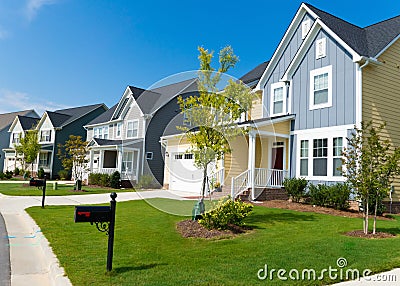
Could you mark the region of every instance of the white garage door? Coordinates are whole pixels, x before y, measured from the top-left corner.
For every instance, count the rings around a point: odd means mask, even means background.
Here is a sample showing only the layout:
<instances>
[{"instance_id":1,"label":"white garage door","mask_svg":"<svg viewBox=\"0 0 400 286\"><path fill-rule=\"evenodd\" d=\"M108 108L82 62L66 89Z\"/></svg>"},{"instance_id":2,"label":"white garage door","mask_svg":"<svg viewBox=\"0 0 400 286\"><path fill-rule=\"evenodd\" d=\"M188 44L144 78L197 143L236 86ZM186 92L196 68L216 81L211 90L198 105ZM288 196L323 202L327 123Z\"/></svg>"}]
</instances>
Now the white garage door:
<instances>
[{"instance_id":1,"label":"white garage door","mask_svg":"<svg viewBox=\"0 0 400 286\"><path fill-rule=\"evenodd\" d=\"M180 191L191 192L195 194L200 194L201 190L202 182L202 171L194 166L194 161L193 154L183 153L172 153L171 159L170 170L170 189L173 190Z\"/></svg>"}]
</instances>

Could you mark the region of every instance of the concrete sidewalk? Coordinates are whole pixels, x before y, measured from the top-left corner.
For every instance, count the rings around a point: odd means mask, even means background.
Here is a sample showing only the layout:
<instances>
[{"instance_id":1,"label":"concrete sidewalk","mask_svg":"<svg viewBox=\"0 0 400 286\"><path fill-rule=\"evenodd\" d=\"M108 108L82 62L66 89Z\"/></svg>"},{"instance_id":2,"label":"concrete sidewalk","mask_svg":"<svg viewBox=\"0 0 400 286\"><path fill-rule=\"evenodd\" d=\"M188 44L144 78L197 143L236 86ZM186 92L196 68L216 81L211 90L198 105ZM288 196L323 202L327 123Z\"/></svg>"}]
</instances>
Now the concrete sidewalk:
<instances>
[{"instance_id":1,"label":"concrete sidewalk","mask_svg":"<svg viewBox=\"0 0 400 286\"><path fill-rule=\"evenodd\" d=\"M10 248L11 272L11 282L12 286L22 286L26 285L33 286L38 285L42 286L53 285L59 286L66 285L71 285L68 277L64 276L64 271L59 265L57 258L52 251L48 241L42 234L39 227L25 211L26 208L34 206L41 206L41 196L32 196L28 197L16 196L5 196L0 193L0 212L4 218L7 230ZM110 195L107 193L103 194L59 196L46 196L46 205L69 205L92 204L108 203L110 200ZM179 200L183 200L187 193L176 193L164 190L154 190L154 191L118 193L117 202L153 198L166 198Z\"/></svg>"}]
</instances>

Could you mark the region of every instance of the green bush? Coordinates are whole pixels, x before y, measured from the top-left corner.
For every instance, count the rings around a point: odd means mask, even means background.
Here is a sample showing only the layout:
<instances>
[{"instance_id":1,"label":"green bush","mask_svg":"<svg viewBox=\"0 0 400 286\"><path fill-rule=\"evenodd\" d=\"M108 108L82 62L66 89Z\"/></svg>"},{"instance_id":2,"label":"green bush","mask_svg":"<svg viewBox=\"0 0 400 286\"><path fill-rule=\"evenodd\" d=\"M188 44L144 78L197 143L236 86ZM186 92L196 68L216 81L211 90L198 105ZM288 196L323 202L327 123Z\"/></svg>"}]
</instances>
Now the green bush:
<instances>
[{"instance_id":1,"label":"green bush","mask_svg":"<svg viewBox=\"0 0 400 286\"><path fill-rule=\"evenodd\" d=\"M59 176L61 180L66 180L69 176L69 172L66 170L61 170L58 172L58 176Z\"/></svg>"},{"instance_id":2,"label":"green bush","mask_svg":"<svg viewBox=\"0 0 400 286\"><path fill-rule=\"evenodd\" d=\"M25 180L29 178L30 178L31 174L32 173L28 170L26 170L25 172L24 170L23 176Z\"/></svg>"},{"instance_id":3,"label":"green bush","mask_svg":"<svg viewBox=\"0 0 400 286\"><path fill-rule=\"evenodd\" d=\"M5 178L5 174L2 172L0 172L0 180L3 180Z\"/></svg>"},{"instance_id":4,"label":"green bush","mask_svg":"<svg viewBox=\"0 0 400 286\"><path fill-rule=\"evenodd\" d=\"M153 176L146 174L140 177L138 182L136 186L137 188L142 189L147 189L152 188L156 185L155 184Z\"/></svg>"},{"instance_id":5,"label":"green bush","mask_svg":"<svg viewBox=\"0 0 400 286\"><path fill-rule=\"evenodd\" d=\"M106 174L101 174L100 177L100 186L106 187L110 187L111 186L111 182L110 175Z\"/></svg>"},{"instance_id":6,"label":"green bush","mask_svg":"<svg viewBox=\"0 0 400 286\"><path fill-rule=\"evenodd\" d=\"M5 174L5 178L7 179L11 179L13 176L13 172L11 171L6 171Z\"/></svg>"},{"instance_id":7,"label":"green bush","mask_svg":"<svg viewBox=\"0 0 400 286\"><path fill-rule=\"evenodd\" d=\"M45 175L44 170L45 169L41 168L39 169L37 174L39 179L43 179L44 177L44 173Z\"/></svg>"},{"instance_id":8,"label":"green bush","mask_svg":"<svg viewBox=\"0 0 400 286\"><path fill-rule=\"evenodd\" d=\"M231 198L226 200L221 200L215 208L203 214L202 218L198 222L203 226L208 229L226 229L233 225L239 226L243 225L243 220L252 212L253 205L245 203L240 200L233 201Z\"/></svg>"},{"instance_id":9,"label":"green bush","mask_svg":"<svg viewBox=\"0 0 400 286\"><path fill-rule=\"evenodd\" d=\"M20 174L20 170L17 166L14 170L14 175L17 176Z\"/></svg>"},{"instance_id":10,"label":"green bush","mask_svg":"<svg viewBox=\"0 0 400 286\"><path fill-rule=\"evenodd\" d=\"M100 185L100 180L101 174L99 173L90 173L88 178L89 184L90 185Z\"/></svg>"},{"instance_id":11,"label":"green bush","mask_svg":"<svg viewBox=\"0 0 400 286\"><path fill-rule=\"evenodd\" d=\"M120 181L121 177L119 172L117 171L116 171L112 173L110 179L110 184L112 188L116 189L120 189Z\"/></svg>"},{"instance_id":12,"label":"green bush","mask_svg":"<svg viewBox=\"0 0 400 286\"><path fill-rule=\"evenodd\" d=\"M341 183L337 183L330 186L324 185L325 184L313 185L311 184L309 187L309 195L311 200L311 204L324 207L329 207L331 208L344 210L349 208L349 203L348 201L351 193L351 189L347 184Z\"/></svg>"},{"instance_id":13,"label":"green bush","mask_svg":"<svg viewBox=\"0 0 400 286\"><path fill-rule=\"evenodd\" d=\"M305 197L307 185L308 185L308 181L306 179L302 178L285 178L283 182L283 185L285 189L291 197L293 202L299 202L300 200L301 199Z\"/></svg>"}]
</instances>

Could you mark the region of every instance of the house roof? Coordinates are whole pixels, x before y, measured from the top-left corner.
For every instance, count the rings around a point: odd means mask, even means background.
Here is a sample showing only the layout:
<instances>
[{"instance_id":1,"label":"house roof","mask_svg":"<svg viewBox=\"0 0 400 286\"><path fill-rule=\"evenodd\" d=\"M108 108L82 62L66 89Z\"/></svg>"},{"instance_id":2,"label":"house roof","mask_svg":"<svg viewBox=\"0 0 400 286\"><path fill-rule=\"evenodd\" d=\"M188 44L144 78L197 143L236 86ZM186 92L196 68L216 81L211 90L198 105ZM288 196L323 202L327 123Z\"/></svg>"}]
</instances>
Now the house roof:
<instances>
[{"instance_id":1,"label":"house roof","mask_svg":"<svg viewBox=\"0 0 400 286\"><path fill-rule=\"evenodd\" d=\"M240 78L241 81L251 87L256 86L258 82L262 76L265 70L269 63L269 61L266 61L258 65Z\"/></svg>"},{"instance_id":2,"label":"house roof","mask_svg":"<svg viewBox=\"0 0 400 286\"><path fill-rule=\"evenodd\" d=\"M121 145L123 141L121 140L115 140L105 139L93 138L92 140L96 142L98 144L96 145L103 146L108 146Z\"/></svg>"},{"instance_id":3,"label":"house roof","mask_svg":"<svg viewBox=\"0 0 400 286\"><path fill-rule=\"evenodd\" d=\"M63 127L89 113L101 107L108 108L103 104L93 104L95 105L90 105L72 108L64 109L57 110L52 112L50 111L46 111L47 114L52 123L55 128L59 127Z\"/></svg>"},{"instance_id":4,"label":"house roof","mask_svg":"<svg viewBox=\"0 0 400 286\"><path fill-rule=\"evenodd\" d=\"M34 113L35 114L39 117L35 111L31 109L32 110L27 110L15 112L0 114L0 131L3 130L11 125L17 115L18 117L19 115L24 116L30 113Z\"/></svg>"},{"instance_id":5,"label":"house roof","mask_svg":"<svg viewBox=\"0 0 400 286\"><path fill-rule=\"evenodd\" d=\"M37 117L37 118L25 116L17 115L18 119L24 131L25 130L29 130L34 128L39 121L41 119Z\"/></svg>"},{"instance_id":6,"label":"house roof","mask_svg":"<svg viewBox=\"0 0 400 286\"><path fill-rule=\"evenodd\" d=\"M327 25L331 30L351 47L355 51L361 56L374 57L381 51L400 34L400 15L366 27L362 28L330 14L315 7L309 4L305 3L305 5L319 17L325 25Z\"/></svg>"},{"instance_id":7,"label":"house roof","mask_svg":"<svg viewBox=\"0 0 400 286\"><path fill-rule=\"evenodd\" d=\"M111 120L112 118L113 113L114 113L116 108L118 105L119 104L115 104L115 105L88 123L87 125L93 125L103 123Z\"/></svg>"}]
</instances>

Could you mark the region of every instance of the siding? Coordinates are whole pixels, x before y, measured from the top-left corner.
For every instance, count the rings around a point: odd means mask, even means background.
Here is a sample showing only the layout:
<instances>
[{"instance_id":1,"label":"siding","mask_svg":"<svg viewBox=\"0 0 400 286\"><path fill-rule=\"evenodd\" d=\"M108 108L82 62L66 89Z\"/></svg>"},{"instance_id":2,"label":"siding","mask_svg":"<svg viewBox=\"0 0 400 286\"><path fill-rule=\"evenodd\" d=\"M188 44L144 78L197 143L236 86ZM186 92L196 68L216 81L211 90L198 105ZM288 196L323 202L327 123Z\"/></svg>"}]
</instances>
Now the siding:
<instances>
[{"instance_id":1,"label":"siding","mask_svg":"<svg viewBox=\"0 0 400 286\"><path fill-rule=\"evenodd\" d=\"M305 20L310 19L310 25L312 26L315 20L307 13L296 29L296 30L285 49L282 55L271 73L268 78L265 85L262 87L264 90L264 105L265 107L264 112L264 117L269 117L270 106L270 102L271 84L279 82L279 81L283 75L296 54L299 48L303 41L302 36L302 22ZM288 104L285 105L288 106Z\"/></svg>"},{"instance_id":2,"label":"siding","mask_svg":"<svg viewBox=\"0 0 400 286\"><path fill-rule=\"evenodd\" d=\"M397 41L377 59L384 64L377 66L369 65L362 70L362 120L366 122L373 120L376 126L385 121L387 125L382 135L382 139L389 139L394 146L400 146L400 130L398 120L399 116L400 96L400 68L399 63L400 45L400 41ZM394 183L396 200L400 200L400 178L397 178Z\"/></svg>"},{"instance_id":3,"label":"siding","mask_svg":"<svg viewBox=\"0 0 400 286\"><path fill-rule=\"evenodd\" d=\"M127 122L133 120L137 120L139 121L138 128L138 138L144 138L144 131L143 126L144 128L144 122L143 118L142 113L135 101L131 105L129 110L124 119L123 129L122 134L122 139L126 139L127 126Z\"/></svg>"},{"instance_id":4,"label":"siding","mask_svg":"<svg viewBox=\"0 0 400 286\"><path fill-rule=\"evenodd\" d=\"M314 41L293 76L292 85L292 111L296 115L295 126L295 130L299 130L334 126L351 124L355 124L355 117L356 65L352 61L351 57L336 41L321 30L317 35ZM332 64L332 106L320 109L310 110L310 71L316 69L328 66ZM326 37L326 56L320 59L316 59L315 52L315 41L323 37Z\"/></svg>"}]
</instances>

